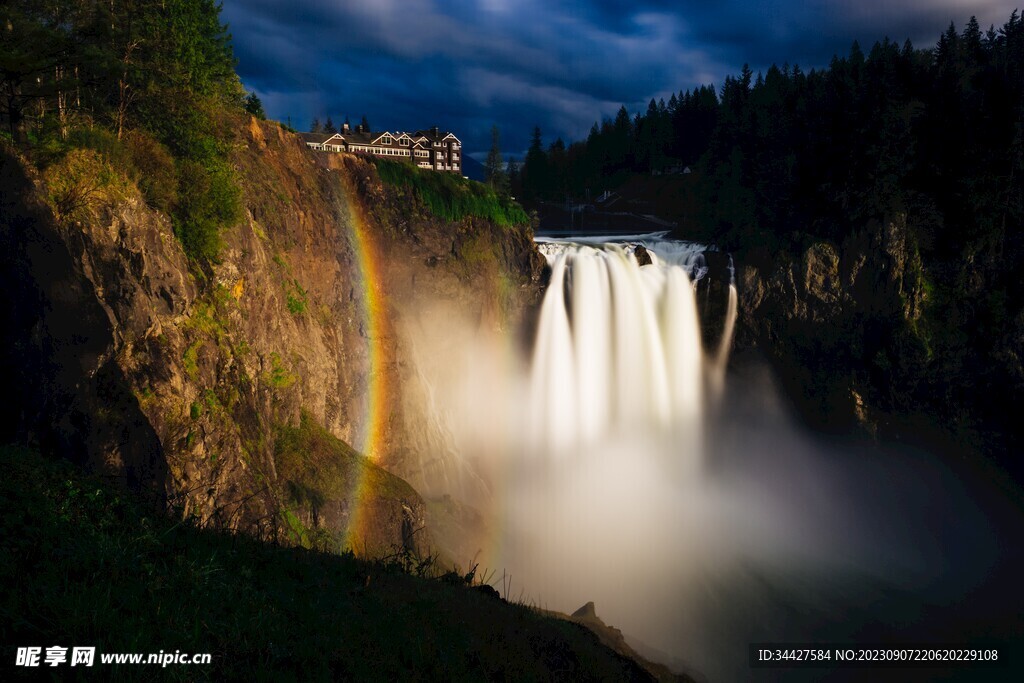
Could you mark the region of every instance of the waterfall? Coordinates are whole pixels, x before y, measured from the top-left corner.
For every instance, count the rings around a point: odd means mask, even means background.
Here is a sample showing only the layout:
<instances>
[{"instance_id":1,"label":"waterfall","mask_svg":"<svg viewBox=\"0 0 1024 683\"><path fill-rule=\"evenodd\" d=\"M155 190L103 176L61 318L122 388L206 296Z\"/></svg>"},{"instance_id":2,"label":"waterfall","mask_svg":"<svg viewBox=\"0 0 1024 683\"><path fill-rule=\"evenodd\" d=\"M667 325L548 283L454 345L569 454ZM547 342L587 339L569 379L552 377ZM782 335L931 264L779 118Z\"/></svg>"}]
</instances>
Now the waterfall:
<instances>
[{"instance_id":1,"label":"waterfall","mask_svg":"<svg viewBox=\"0 0 1024 683\"><path fill-rule=\"evenodd\" d=\"M551 265L551 278L541 307L529 381L530 425L526 426L535 452L557 456L567 450L630 432L671 432L695 449L699 446L706 381L716 381L719 366L724 371L735 313L735 291L733 287L725 333L706 374L694 289L695 282L706 274L702 245L664 240L656 236L630 244L545 241L539 247ZM652 262L641 267L635 255L638 244L644 246Z\"/></svg>"},{"instance_id":2,"label":"waterfall","mask_svg":"<svg viewBox=\"0 0 1024 683\"><path fill-rule=\"evenodd\" d=\"M725 374L737 313L736 269L729 260L729 287L720 303L702 293L702 301L726 306L720 337L703 349L695 293L707 276L706 247L649 236L618 239L537 240L552 270L537 317L533 345L524 353L515 331L486 328L455 303L435 300L403 333L415 346L422 407L435 426L419 457L428 496L448 495L469 505L430 528L455 563L515 577L512 598L567 613L592 600L603 620L621 630L633 644L651 647L652 658L703 673L709 680L748 680L748 644L789 635L793 643L828 634L834 643L850 638L846 618L869 630L875 618L860 608L900 594L914 615L921 604L946 604L982 580L996 549L986 523L954 476L920 458L885 456L823 445L795 430L766 367L746 364L726 390Z\"/></svg>"},{"instance_id":3,"label":"waterfall","mask_svg":"<svg viewBox=\"0 0 1024 683\"><path fill-rule=\"evenodd\" d=\"M681 592L704 567L743 544L730 529L738 514L706 473L710 405L720 396L736 312L736 290L731 282L723 335L712 350L703 348L695 288L707 274L703 245L665 240L661 234L613 242L538 240L552 271L539 312L534 343L523 374L522 401L486 411L480 392L472 402L477 415L517 411L517 429L499 438L504 447L491 474L501 495L494 509L499 552L484 555L483 562L514 571L530 597L569 610L593 599L611 623L646 642L678 654L673 634L688 632L692 615L680 609Z\"/></svg>"},{"instance_id":4,"label":"waterfall","mask_svg":"<svg viewBox=\"0 0 1024 683\"><path fill-rule=\"evenodd\" d=\"M738 297L735 281L735 268L732 257L730 255L728 268L730 277L727 310L723 333L719 343L719 347L709 373L710 390L715 400L720 399L724 391L726 369L737 315Z\"/></svg>"}]
</instances>

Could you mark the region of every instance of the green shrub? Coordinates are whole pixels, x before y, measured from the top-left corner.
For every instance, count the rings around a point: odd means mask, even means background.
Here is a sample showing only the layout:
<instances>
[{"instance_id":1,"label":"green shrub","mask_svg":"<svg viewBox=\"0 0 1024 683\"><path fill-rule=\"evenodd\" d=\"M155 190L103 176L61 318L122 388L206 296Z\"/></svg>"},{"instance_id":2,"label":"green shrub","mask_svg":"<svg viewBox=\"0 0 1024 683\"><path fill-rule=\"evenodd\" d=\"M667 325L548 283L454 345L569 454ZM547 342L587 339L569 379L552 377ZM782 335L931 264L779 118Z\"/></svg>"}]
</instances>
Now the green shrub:
<instances>
[{"instance_id":1,"label":"green shrub","mask_svg":"<svg viewBox=\"0 0 1024 683\"><path fill-rule=\"evenodd\" d=\"M467 180L454 174L420 169L412 164L374 158L381 181L394 186L409 188L433 215L449 221L457 221L469 216L485 219L502 226L519 225L529 223L529 218L520 206L509 198L501 197L491 188L478 182Z\"/></svg>"},{"instance_id":2,"label":"green shrub","mask_svg":"<svg viewBox=\"0 0 1024 683\"><path fill-rule=\"evenodd\" d=\"M164 102L160 109L143 111L142 117L153 136L153 141L140 140L136 143L140 157L146 158L151 165L154 186L149 195L170 206L176 234L190 257L198 261L216 261L221 245L221 234L224 229L239 221L242 214L241 193L235 172L229 164L231 125L237 122L216 99L205 98L184 91ZM166 177L168 156L175 159L176 183L176 198L160 194L159 188ZM167 157L163 154L157 141L166 145Z\"/></svg>"},{"instance_id":3,"label":"green shrub","mask_svg":"<svg viewBox=\"0 0 1024 683\"><path fill-rule=\"evenodd\" d=\"M222 243L220 231L241 219L241 194L230 167L224 162L210 159L206 164L187 159L178 162L178 202L174 216L175 232L189 257L203 261L216 261Z\"/></svg>"},{"instance_id":4,"label":"green shrub","mask_svg":"<svg viewBox=\"0 0 1024 683\"><path fill-rule=\"evenodd\" d=\"M290 283L285 282L286 296L286 302L289 312L297 316L303 314L307 310L308 300L307 292L299 284L297 280L293 279Z\"/></svg>"},{"instance_id":5,"label":"green shrub","mask_svg":"<svg viewBox=\"0 0 1024 683\"><path fill-rule=\"evenodd\" d=\"M126 147L117 137L114 133L107 129L95 126L72 129L68 134L67 146L73 148L94 150L104 157L114 167L131 176L132 159Z\"/></svg>"},{"instance_id":6,"label":"green shrub","mask_svg":"<svg viewBox=\"0 0 1024 683\"><path fill-rule=\"evenodd\" d=\"M174 159L167 148L142 130L128 131L121 140L109 129L93 126L74 129L70 132L65 148L93 150L102 156L111 167L136 183L150 207L169 213L174 204L177 193L177 178L175 172Z\"/></svg>"},{"instance_id":7,"label":"green shrub","mask_svg":"<svg viewBox=\"0 0 1024 683\"><path fill-rule=\"evenodd\" d=\"M60 219L82 220L102 203L127 196L125 179L133 180L151 208L171 214L177 236L189 257L201 261L215 261L221 248L221 231L240 220L242 213L241 192L234 172L228 163L225 144L205 129L212 127L197 119L194 112L180 120L170 116L164 126L178 134L174 151L143 130L132 130L119 140L113 132L101 127L84 127L72 130L66 143L51 151L50 157L56 160L46 169L52 206Z\"/></svg>"},{"instance_id":8,"label":"green shrub","mask_svg":"<svg viewBox=\"0 0 1024 683\"><path fill-rule=\"evenodd\" d=\"M76 149L71 151L60 160L49 167L44 174L47 190L47 200L59 221L83 221L94 215L100 207L123 199L129 192L128 184L97 151L89 149Z\"/></svg>"},{"instance_id":9,"label":"green shrub","mask_svg":"<svg viewBox=\"0 0 1024 683\"><path fill-rule=\"evenodd\" d=\"M132 164L136 172L135 179L147 202L152 208L169 213L177 199L177 180L174 159L166 147L147 134L141 131L132 131L126 136L125 141Z\"/></svg>"},{"instance_id":10,"label":"green shrub","mask_svg":"<svg viewBox=\"0 0 1024 683\"><path fill-rule=\"evenodd\" d=\"M286 389L292 386L298 380L298 376L294 374L286 367L282 358L277 352L270 353L271 369L267 377L268 382L274 389Z\"/></svg>"}]
</instances>

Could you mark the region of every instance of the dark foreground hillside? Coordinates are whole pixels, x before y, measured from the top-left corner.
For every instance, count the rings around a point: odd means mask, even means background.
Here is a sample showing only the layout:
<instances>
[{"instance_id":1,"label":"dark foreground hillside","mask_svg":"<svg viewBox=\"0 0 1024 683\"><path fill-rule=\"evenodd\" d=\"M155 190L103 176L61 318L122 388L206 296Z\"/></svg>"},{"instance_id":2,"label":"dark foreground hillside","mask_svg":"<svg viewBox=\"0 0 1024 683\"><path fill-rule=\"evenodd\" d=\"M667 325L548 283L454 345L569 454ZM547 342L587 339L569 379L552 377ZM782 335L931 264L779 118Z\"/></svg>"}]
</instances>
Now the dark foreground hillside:
<instances>
[{"instance_id":1,"label":"dark foreground hillside","mask_svg":"<svg viewBox=\"0 0 1024 683\"><path fill-rule=\"evenodd\" d=\"M376 562L264 544L243 535L228 535L156 516L123 492L98 478L82 476L74 466L17 447L0 448L0 580L5 588L0 599L0 639L5 670L15 662L16 646L96 646L95 673L105 677L152 679L158 666L100 664L99 654L129 652L212 653L211 665L171 665L158 673L174 680L552 680L650 680L637 664L605 648L589 630L566 621L542 617L527 607L507 603L459 580L418 578L402 571L402 557Z\"/></svg>"}]
</instances>

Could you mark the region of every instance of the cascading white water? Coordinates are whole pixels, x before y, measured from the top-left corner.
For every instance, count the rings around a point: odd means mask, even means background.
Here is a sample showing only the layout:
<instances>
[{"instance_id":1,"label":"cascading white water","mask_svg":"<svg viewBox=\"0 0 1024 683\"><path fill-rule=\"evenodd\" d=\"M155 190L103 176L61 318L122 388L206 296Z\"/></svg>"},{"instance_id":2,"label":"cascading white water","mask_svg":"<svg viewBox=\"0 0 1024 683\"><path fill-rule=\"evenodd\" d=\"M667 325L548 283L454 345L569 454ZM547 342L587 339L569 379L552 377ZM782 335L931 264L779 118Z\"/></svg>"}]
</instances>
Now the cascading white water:
<instances>
[{"instance_id":1,"label":"cascading white water","mask_svg":"<svg viewBox=\"0 0 1024 683\"><path fill-rule=\"evenodd\" d=\"M694 291L694 278L703 276L702 246L649 238L645 244L652 262L642 268L633 254L634 246L609 243L598 246L549 241L540 245L553 270L541 310L530 375L530 424L527 428L536 451L557 456L565 450L589 445L597 439L632 430L672 431L696 449L699 444L705 390L704 361ZM716 361L725 364L724 353Z\"/></svg>"},{"instance_id":2,"label":"cascading white water","mask_svg":"<svg viewBox=\"0 0 1024 683\"><path fill-rule=\"evenodd\" d=\"M513 571L530 598L566 611L593 599L611 624L669 651L680 587L693 577L699 565L731 550L736 537L721 530L736 513L723 508L714 485L702 475L709 403L719 395L736 315L736 291L732 284L723 335L714 353L704 352L694 286L707 274L702 245L670 241L654 235L620 242L543 240L539 246L551 266L550 280L540 309L534 346L525 372L524 411L513 432L500 439L505 447L493 477L500 481L503 495L496 512L501 552L484 560ZM651 262L640 266L635 253L642 244ZM625 589L636 580L644 581L644 589Z\"/></svg>"}]
</instances>

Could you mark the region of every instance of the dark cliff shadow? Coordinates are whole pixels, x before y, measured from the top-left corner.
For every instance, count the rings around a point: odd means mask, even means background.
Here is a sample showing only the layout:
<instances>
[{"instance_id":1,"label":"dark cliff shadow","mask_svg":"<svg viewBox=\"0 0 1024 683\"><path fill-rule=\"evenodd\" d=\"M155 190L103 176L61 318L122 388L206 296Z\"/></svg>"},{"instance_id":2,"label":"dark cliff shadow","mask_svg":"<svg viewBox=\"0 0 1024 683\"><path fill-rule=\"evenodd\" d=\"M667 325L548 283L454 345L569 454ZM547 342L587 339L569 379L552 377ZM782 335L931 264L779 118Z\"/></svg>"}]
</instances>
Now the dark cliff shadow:
<instances>
[{"instance_id":1,"label":"dark cliff shadow","mask_svg":"<svg viewBox=\"0 0 1024 683\"><path fill-rule=\"evenodd\" d=\"M113 358L114 340L110 322L82 268L84 263L71 254L75 226L61 227L41 200L25 168L9 149L0 149L0 286L6 294L0 301L0 371L9 409L0 413L0 441L30 444L116 478L160 505L166 502L167 467L157 435L139 408L137 401Z\"/></svg>"}]
</instances>

